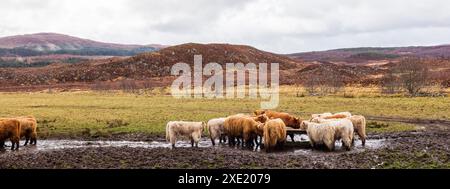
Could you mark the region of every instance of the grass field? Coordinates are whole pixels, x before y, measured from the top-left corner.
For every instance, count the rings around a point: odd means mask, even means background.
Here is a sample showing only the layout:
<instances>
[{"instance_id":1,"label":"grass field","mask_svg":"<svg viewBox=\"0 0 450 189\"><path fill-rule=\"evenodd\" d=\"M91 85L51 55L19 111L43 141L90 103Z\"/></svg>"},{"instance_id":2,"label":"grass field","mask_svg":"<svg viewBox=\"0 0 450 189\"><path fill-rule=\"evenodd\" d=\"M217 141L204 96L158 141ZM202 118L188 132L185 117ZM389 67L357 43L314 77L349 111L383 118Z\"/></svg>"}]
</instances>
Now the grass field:
<instances>
[{"instance_id":1,"label":"grass field","mask_svg":"<svg viewBox=\"0 0 450 189\"><path fill-rule=\"evenodd\" d=\"M101 93L95 92L72 92L44 93L0 93L0 117L6 117L20 115L35 115L39 122L39 136L44 137L55 137L68 136L103 135L125 133L163 134L166 121L174 120L206 121L211 118L221 117L237 113L249 113L256 109L259 109L260 101L248 99L175 99L170 96L160 94L152 95L140 95L116 92ZM347 111L368 116L380 116L393 117L450 120L450 97L420 97L414 98L402 97L371 96L350 98L337 96L315 97L300 97L293 93L282 93L280 97L280 104L278 110L288 112L307 119L311 113ZM391 122L380 125L369 126L368 132L382 132L401 131L415 129L415 125L400 123Z\"/></svg>"}]
</instances>

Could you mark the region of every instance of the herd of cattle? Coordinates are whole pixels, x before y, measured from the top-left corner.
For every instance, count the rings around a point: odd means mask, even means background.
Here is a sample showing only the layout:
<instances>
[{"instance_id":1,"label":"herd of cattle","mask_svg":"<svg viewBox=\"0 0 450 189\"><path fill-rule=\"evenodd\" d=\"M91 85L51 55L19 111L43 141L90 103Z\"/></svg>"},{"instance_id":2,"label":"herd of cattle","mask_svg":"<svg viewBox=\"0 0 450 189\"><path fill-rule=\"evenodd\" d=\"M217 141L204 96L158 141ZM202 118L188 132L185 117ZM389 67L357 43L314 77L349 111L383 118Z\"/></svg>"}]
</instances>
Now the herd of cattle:
<instances>
[{"instance_id":1,"label":"herd of cattle","mask_svg":"<svg viewBox=\"0 0 450 189\"><path fill-rule=\"evenodd\" d=\"M312 114L310 121L303 121L287 113L268 110L255 110L253 115L245 114L238 114L229 116L225 118L210 119L207 123L203 122L171 121L166 124L166 140L171 143L174 149L176 142L179 137L187 137L191 142L192 147L197 146L206 127L213 146L218 138L220 143L225 142L228 138L228 145L233 146L241 144L247 147L261 147L262 140L264 142L264 148L267 152L271 151L275 148L282 148L286 140L287 134L287 127L299 130L306 131L312 148L316 148L319 146L324 146L332 152L335 148L335 142L341 140L344 148L349 151L354 144L355 134L359 136L363 146L365 145L366 135L365 129L366 127L366 120L364 116L360 115L353 115L349 112ZM294 136L290 135L293 142Z\"/></svg>"},{"instance_id":2,"label":"herd of cattle","mask_svg":"<svg viewBox=\"0 0 450 189\"><path fill-rule=\"evenodd\" d=\"M265 151L270 151L277 147L281 149L286 140L288 127L299 130L306 131L312 148L322 145L332 152L335 148L335 142L341 140L344 147L349 151L354 144L354 135L357 133L364 147L366 138L366 120L364 116L360 115L353 115L348 112L312 114L310 121L303 121L287 113L268 110L255 110L253 115L245 114L237 114L222 118L211 119L207 123L203 122L171 121L166 124L166 140L171 143L174 149L176 142L179 137L186 137L190 139L192 146L197 146L206 127L213 146L218 138L220 143L228 141L229 146L241 145L248 147L260 147L263 140ZM0 118L0 149L5 148L5 141L9 138L12 144L10 150L18 150L20 138L25 137L25 144L37 144L37 121L32 115L12 118ZM293 142L294 136L290 135Z\"/></svg>"},{"instance_id":3,"label":"herd of cattle","mask_svg":"<svg viewBox=\"0 0 450 189\"><path fill-rule=\"evenodd\" d=\"M22 117L8 118L0 118L0 149L4 149L6 140L10 138L11 144L11 150L19 150L19 144L21 137L25 137L26 140L24 145L27 145L28 143L36 145L37 141L37 122L34 116L20 116Z\"/></svg>"}]
</instances>

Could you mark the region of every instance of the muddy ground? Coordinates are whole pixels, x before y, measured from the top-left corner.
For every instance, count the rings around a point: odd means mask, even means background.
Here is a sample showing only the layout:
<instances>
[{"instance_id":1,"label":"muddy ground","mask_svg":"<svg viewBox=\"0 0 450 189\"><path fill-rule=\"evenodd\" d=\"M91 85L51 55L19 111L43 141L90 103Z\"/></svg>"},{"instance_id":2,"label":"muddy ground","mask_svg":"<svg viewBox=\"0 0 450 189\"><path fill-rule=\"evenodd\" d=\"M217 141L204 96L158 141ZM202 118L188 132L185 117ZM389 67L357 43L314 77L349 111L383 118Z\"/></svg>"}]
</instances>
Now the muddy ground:
<instances>
[{"instance_id":1,"label":"muddy ground","mask_svg":"<svg viewBox=\"0 0 450 189\"><path fill-rule=\"evenodd\" d=\"M246 168L450 168L450 153L449 149L450 139L450 124L446 122L421 120L414 123L426 128L422 130L397 133L370 134L366 147L362 147L360 141L356 140L356 145L352 151L339 150L335 152L328 152L310 149L307 141L303 140L304 136L297 136L296 143L288 143L284 149L273 153L267 153L257 150L227 147L227 145L217 145L211 148L209 140L204 138L198 148L191 148L187 142L179 142L177 149L171 149L161 136L137 137L143 141L137 141L134 135L116 136L113 141L52 140L44 140L38 141L38 145L23 147L18 151L7 150L0 153L0 168L114 168ZM402 120L411 123L415 120Z\"/></svg>"}]
</instances>

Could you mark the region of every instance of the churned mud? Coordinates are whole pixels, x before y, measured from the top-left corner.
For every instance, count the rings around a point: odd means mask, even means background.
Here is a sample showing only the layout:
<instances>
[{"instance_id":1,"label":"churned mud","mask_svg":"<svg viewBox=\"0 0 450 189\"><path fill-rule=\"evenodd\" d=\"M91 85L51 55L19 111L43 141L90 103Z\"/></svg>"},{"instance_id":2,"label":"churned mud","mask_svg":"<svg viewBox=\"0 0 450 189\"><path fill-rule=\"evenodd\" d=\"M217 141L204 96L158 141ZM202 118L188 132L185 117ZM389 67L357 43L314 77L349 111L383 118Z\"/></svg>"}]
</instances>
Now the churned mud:
<instances>
[{"instance_id":1,"label":"churned mud","mask_svg":"<svg viewBox=\"0 0 450 189\"><path fill-rule=\"evenodd\" d=\"M162 138L152 138L152 140L140 141L123 139L111 141L105 140L89 141L68 139L64 140L39 140L37 146L21 146L20 151L11 151L7 149L0 153L0 168L133 168L450 168L449 159L450 155L449 146L450 142L449 129L450 125L446 122L416 123L426 129L417 131L393 133L370 134L365 147L361 146L361 142L356 140L354 148L350 151L346 151L340 148L340 142L336 143L336 151L332 152L311 149L306 136L296 136L294 144L288 137L288 142L283 149L271 153L267 153L259 149L250 149L238 147L230 147L225 144L220 144L213 147L208 138L203 138L199 144L199 148L191 148L189 142L179 141L176 149L172 149L170 144Z\"/></svg>"}]
</instances>

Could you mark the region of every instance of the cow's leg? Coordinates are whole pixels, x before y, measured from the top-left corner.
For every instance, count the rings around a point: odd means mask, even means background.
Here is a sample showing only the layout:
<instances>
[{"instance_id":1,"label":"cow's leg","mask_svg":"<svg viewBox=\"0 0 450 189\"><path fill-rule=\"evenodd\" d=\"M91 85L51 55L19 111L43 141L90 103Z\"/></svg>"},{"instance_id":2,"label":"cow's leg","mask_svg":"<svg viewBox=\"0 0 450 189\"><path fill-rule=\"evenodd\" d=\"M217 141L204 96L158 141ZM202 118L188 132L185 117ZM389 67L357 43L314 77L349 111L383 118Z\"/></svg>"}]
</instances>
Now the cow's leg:
<instances>
[{"instance_id":1,"label":"cow's leg","mask_svg":"<svg viewBox=\"0 0 450 189\"><path fill-rule=\"evenodd\" d=\"M215 146L215 139L211 138L212 145ZM220 141L219 140L219 142L220 142Z\"/></svg>"},{"instance_id":2,"label":"cow's leg","mask_svg":"<svg viewBox=\"0 0 450 189\"><path fill-rule=\"evenodd\" d=\"M26 136L25 138L25 142L24 146L28 146L27 145L30 139L30 137ZM30 145L32 142L31 140Z\"/></svg>"},{"instance_id":3,"label":"cow's leg","mask_svg":"<svg viewBox=\"0 0 450 189\"><path fill-rule=\"evenodd\" d=\"M31 144L32 144L36 145L37 143L37 137L36 133L33 133L31 137Z\"/></svg>"},{"instance_id":4,"label":"cow's leg","mask_svg":"<svg viewBox=\"0 0 450 189\"><path fill-rule=\"evenodd\" d=\"M194 147L194 139L191 139L191 146Z\"/></svg>"},{"instance_id":5,"label":"cow's leg","mask_svg":"<svg viewBox=\"0 0 450 189\"><path fill-rule=\"evenodd\" d=\"M15 148L16 141L13 139L11 139L11 145L12 143L11 150L12 150L16 149Z\"/></svg>"},{"instance_id":6,"label":"cow's leg","mask_svg":"<svg viewBox=\"0 0 450 189\"><path fill-rule=\"evenodd\" d=\"M16 148L14 149L19 150L19 148L20 138L16 139Z\"/></svg>"},{"instance_id":7,"label":"cow's leg","mask_svg":"<svg viewBox=\"0 0 450 189\"><path fill-rule=\"evenodd\" d=\"M230 146L235 146L236 144L236 137L232 136L229 137L229 142Z\"/></svg>"},{"instance_id":8,"label":"cow's leg","mask_svg":"<svg viewBox=\"0 0 450 189\"><path fill-rule=\"evenodd\" d=\"M226 136L222 134L220 137L220 143L225 143L226 141L226 137L225 139Z\"/></svg>"},{"instance_id":9,"label":"cow's leg","mask_svg":"<svg viewBox=\"0 0 450 189\"><path fill-rule=\"evenodd\" d=\"M293 133L289 134L290 137L292 142L296 142L294 140L294 134Z\"/></svg>"},{"instance_id":10,"label":"cow's leg","mask_svg":"<svg viewBox=\"0 0 450 189\"><path fill-rule=\"evenodd\" d=\"M314 151L316 147L315 143L311 141L310 140L311 149Z\"/></svg>"},{"instance_id":11,"label":"cow's leg","mask_svg":"<svg viewBox=\"0 0 450 189\"><path fill-rule=\"evenodd\" d=\"M221 138L224 144L226 141L226 136L224 135L222 135Z\"/></svg>"},{"instance_id":12,"label":"cow's leg","mask_svg":"<svg viewBox=\"0 0 450 189\"><path fill-rule=\"evenodd\" d=\"M265 149L266 153L270 153L271 151L271 147L265 146Z\"/></svg>"},{"instance_id":13,"label":"cow's leg","mask_svg":"<svg viewBox=\"0 0 450 189\"><path fill-rule=\"evenodd\" d=\"M328 146L329 151L334 151L335 149L335 142L332 143L332 144Z\"/></svg>"},{"instance_id":14,"label":"cow's leg","mask_svg":"<svg viewBox=\"0 0 450 189\"><path fill-rule=\"evenodd\" d=\"M175 136L171 136L170 139L172 146L172 148L175 148L176 141L176 137Z\"/></svg>"},{"instance_id":15,"label":"cow's leg","mask_svg":"<svg viewBox=\"0 0 450 189\"><path fill-rule=\"evenodd\" d=\"M366 139L365 134L363 131L359 130L358 133L358 135L360 139L362 142L362 146L365 146Z\"/></svg>"},{"instance_id":16,"label":"cow's leg","mask_svg":"<svg viewBox=\"0 0 450 189\"><path fill-rule=\"evenodd\" d=\"M351 146L354 146L355 139L355 135L354 135L351 141Z\"/></svg>"},{"instance_id":17,"label":"cow's leg","mask_svg":"<svg viewBox=\"0 0 450 189\"><path fill-rule=\"evenodd\" d=\"M252 148L254 145L254 138L252 137L253 138L249 138L247 141L247 146L248 148Z\"/></svg>"}]
</instances>

